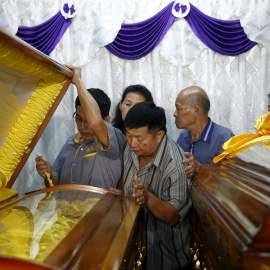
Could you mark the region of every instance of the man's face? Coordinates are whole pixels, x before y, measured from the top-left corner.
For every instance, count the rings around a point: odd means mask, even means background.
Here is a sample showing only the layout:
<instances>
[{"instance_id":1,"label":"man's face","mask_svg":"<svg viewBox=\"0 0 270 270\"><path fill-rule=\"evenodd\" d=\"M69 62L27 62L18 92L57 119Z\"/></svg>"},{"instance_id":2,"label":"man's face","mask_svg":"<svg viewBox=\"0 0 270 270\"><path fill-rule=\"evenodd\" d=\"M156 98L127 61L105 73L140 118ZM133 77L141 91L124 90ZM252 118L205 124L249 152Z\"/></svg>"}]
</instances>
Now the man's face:
<instances>
[{"instance_id":1,"label":"man's face","mask_svg":"<svg viewBox=\"0 0 270 270\"><path fill-rule=\"evenodd\" d=\"M177 97L176 100L175 105L176 109L173 115L175 118L175 123L178 129L188 129L194 124L196 119L195 114L194 106L188 105L190 104L185 103L185 99L183 94L180 92Z\"/></svg>"},{"instance_id":2,"label":"man's face","mask_svg":"<svg viewBox=\"0 0 270 270\"><path fill-rule=\"evenodd\" d=\"M88 124L86 120L84 112L81 106L77 106L75 119L77 126L78 130L80 133L83 139L83 141L87 141L92 140L93 136L93 133L91 129L90 129Z\"/></svg>"},{"instance_id":3,"label":"man's face","mask_svg":"<svg viewBox=\"0 0 270 270\"><path fill-rule=\"evenodd\" d=\"M152 159L155 155L162 140L164 133L164 131L160 131L155 135L151 133L148 132L148 127L142 127L140 128L126 129L126 134L128 145L131 147L135 154L139 156L148 157Z\"/></svg>"}]
</instances>

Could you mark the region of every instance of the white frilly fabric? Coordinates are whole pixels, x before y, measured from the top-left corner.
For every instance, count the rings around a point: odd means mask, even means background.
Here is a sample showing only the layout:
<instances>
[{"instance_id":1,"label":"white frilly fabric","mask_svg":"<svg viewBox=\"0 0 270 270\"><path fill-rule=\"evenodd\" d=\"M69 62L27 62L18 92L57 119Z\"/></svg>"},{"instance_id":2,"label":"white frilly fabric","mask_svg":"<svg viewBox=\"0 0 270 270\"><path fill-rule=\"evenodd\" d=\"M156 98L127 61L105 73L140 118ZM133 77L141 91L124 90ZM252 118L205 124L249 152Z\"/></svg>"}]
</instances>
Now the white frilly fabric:
<instances>
[{"instance_id":1,"label":"white frilly fabric","mask_svg":"<svg viewBox=\"0 0 270 270\"><path fill-rule=\"evenodd\" d=\"M176 140L180 132L175 126L173 117L175 98L180 90L191 85L197 85L205 89L210 98L211 106L209 115L215 122L231 129L237 135L242 133L255 132L254 127L257 117L263 114L267 111L268 100L267 95L270 89L270 1L258 0L191 0L190 2L205 14L218 19L227 20L240 19L242 25L249 38L259 44L246 53L234 57L221 55L211 50L199 40L184 19L177 18L163 39L153 52L138 60L123 60L109 53L104 46L113 41L121 27L121 23L133 23L145 20L153 16L172 1L167 0L150 0L146 1L132 0L127 1L121 0L81 0L67 1L43 0L0 0L0 26L13 34L17 33L18 26L31 26L41 24L58 12L64 3L73 3L77 13L71 24L50 56L57 61L64 64L80 65L82 69L82 77L86 87L97 87L104 90L109 96L112 102L111 114L113 117L113 109L119 101L124 88L131 84L143 84L152 92L156 104L163 107L166 111L168 134ZM71 85L20 174L13 187L21 193L30 191L44 187L43 179L35 172L35 155L41 155L52 163L55 159L66 139L76 131L75 123L72 118L74 110L74 101L77 95L76 88Z\"/></svg>"}]
</instances>

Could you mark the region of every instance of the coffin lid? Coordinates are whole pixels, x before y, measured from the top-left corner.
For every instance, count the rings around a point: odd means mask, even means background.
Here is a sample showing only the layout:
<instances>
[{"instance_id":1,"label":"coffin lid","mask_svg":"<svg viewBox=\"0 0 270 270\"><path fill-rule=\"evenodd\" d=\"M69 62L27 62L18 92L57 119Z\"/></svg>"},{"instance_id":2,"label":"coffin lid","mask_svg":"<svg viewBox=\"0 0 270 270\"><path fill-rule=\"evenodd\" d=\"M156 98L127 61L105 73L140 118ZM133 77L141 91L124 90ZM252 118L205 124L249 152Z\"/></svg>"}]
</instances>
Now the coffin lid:
<instances>
[{"instance_id":1,"label":"coffin lid","mask_svg":"<svg viewBox=\"0 0 270 270\"><path fill-rule=\"evenodd\" d=\"M72 76L72 71L52 59L17 37L12 35L0 28L0 111L1 115L0 124L0 201L16 194L16 192L9 189L12 185L33 149L38 140L70 84Z\"/></svg>"}]
</instances>

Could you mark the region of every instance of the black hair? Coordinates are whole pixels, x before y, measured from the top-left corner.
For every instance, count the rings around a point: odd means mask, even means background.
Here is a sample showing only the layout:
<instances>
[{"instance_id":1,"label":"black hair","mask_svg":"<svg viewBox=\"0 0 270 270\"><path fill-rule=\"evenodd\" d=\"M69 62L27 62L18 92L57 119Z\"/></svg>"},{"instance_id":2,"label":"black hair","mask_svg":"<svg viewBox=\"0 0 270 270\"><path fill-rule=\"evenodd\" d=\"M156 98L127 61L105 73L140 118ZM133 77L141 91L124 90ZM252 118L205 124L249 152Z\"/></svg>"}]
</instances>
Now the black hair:
<instances>
[{"instance_id":1,"label":"black hair","mask_svg":"<svg viewBox=\"0 0 270 270\"><path fill-rule=\"evenodd\" d=\"M270 98L270 91L268 94L268 98Z\"/></svg>"},{"instance_id":2,"label":"black hair","mask_svg":"<svg viewBox=\"0 0 270 270\"><path fill-rule=\"evenodd\" d=\"M119 106L120 106L120 102L123 102L125 99L127 94L132 92L133 93L137 93L141 95L145 98L145 101L154 103L154 101L151 93L145 86L141 85L131 85L127 87L126 87L122 95L121 101L118 103L114 110L114 116L112 120L112 125L122 131L122 133L125 133L125 127L124 122L122 119L122 115Z\"/></svg>"},{"instance_id":3,"label":"black hair","mask_svg":"<svg viewBox=\"0 0 270 270\"><path fill-rule=\"evenodd\" d=\"M154 103L150 102L142 102L135 104L128 112L126 117L124 121L125 127L131 129L135 128L148 127L148 131L154 134L162 130L166 133L166 118L164 109L155 105Z\"/></svg>"},{"instance_id":4,"label":"black hair","mask_svg":"<svg viewBox=\"0 0 270 270\"><path fill-rule=\"evenodd\" d=\"M101 113L103 119L109 115L110 107L111 107L111 103L110 99L106 93L102 90L97 88L89 88L91 89L87 89L87 90L93 97L96 101L100 109ZM81 104L78 96L75 101L75 108L77 112L77 106L81 106Z\"/></svg>"}]
</instances>

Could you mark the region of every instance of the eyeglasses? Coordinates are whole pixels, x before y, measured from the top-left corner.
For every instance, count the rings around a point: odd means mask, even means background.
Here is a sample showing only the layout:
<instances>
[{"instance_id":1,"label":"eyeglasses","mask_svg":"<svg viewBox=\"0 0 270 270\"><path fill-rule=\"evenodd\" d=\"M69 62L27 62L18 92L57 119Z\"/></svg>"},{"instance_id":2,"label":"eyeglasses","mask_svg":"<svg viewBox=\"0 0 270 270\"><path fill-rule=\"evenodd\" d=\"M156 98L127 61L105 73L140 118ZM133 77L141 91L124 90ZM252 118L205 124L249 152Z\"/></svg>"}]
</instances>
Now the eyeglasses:
<instances>
[{"instance_id":1,"label":"eyeglasses","mask_svg":"<svg viewBox=\"0 0 270 270\"><path fill-rule=\"evenodd\" d=\"M73 117L74 117L76 122L78 123L76 124L83 124L87 125L88 124L87 120L82 119L81 117L76 114L76 112L74 112Z\"/></svg>"}]
</instances>

